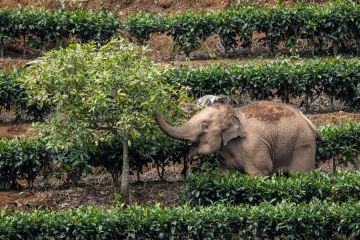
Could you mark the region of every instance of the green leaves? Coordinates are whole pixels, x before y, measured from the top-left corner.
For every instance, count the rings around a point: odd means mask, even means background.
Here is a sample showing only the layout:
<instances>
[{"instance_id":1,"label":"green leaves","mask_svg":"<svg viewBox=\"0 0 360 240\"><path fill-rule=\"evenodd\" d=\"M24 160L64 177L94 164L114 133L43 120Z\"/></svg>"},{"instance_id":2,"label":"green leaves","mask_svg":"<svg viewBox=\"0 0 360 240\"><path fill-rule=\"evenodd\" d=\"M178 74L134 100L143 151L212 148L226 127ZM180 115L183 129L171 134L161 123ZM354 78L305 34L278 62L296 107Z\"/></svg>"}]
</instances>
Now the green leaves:
<instances>
[{"instance_id":1,"label":"green leaves","mask_svg":"<svg viewBox=\"0 0 360 240\"><path fill-rule=\"evenodd\" d=\"M162 79L163 68L154 64L145 55L146 49L129 43L123 39L115 39L100 48L94 43L84 45L74 44L65 49L57 51L50 51L27 69L19 80L28 97L30 104L51 104L61 117L57 119L63 123L56 126L64 126L67 121L73 126L79 123L87 123L87 127L97 131L101 129L109 131L125 129L132 138L141 130L149 129L154 123L153 116L155 109L165 109L169 106L179 97L186 96L186 89L179 86L172 87Z\"/></svg>"},{"instance_id":2,"label":"green leaves","mask_svg":"<svg viewBox=\"0 0 360 240\"><path fill-rule=\"evenodd\" d=\"M360 61L356 58L352 59L336 58L334 59L323 59L292 61L289 59L282 59L256 64L251 64L236 66L229 66L213 65L201 68L187 67L172 68L165 77L171 83L181 83L190 87L193 94L198 97L207 94L227 95L234 94L236 90L241 94L249 94L252 99L268 99L274 97L279 97L285 102L289 102L289 98L297 98L301 96L305 96L305 103L307 107L309 102L319 96L319 93L324 93L335 99L341 100L348 104L353 106L357 104L357 87L360 82Z\"/></svg>"},{"instance_id":3,"label":"green leaves","mask_svg":"<svg viewBox=\"0 0 360 240\"><path fill-rule=\"evenodd\" d=\"M355 166L359 166L357 162L360 155L360 123L356 122L343 122L338 125L334 126L321 126L319 129L322 136L322 140L319 144L317 154L317 161L322 161L327 160L332 158L336 158L339 162L339 163L350 162Z\"/></svg>"},{"instance_id":4,"label":"green leaves","mask_svg":"<svg viewBox=\"0 0 360 240\"><path fill-rule=\"evenodd\" d=\"M360 172L341 172L335 175L330 175L319 171L315 171L307 174L293 174L289 177L281 175L266 177L255 177L239 173L231 173L209 172L187 176L184 194L188 202L192 205L210 205L217 202L222 202L234 204L251 204L249 205L259 204L265 201L274 202L279 202L286 200L297 203L308 202L315 198L322 200L330 199L336 202L344 202L352 199L356 200L360 200Z\"/></svg>"},{"instance_id":5,"label":"green leaves","mask_svg":"<svg viewBox=\"0 0 360 240\"><path fill-rule=\"evenodd\" d=\"M146 55L146 48L132 44L124 39L114 39L101 47L95 43L83 44L73 44L64 49L50 51L23 71L17 81L25 92L28 104L51 106L54 110L50 118L42 126L40 133L48 148L58 148L62 151L70 151L65 159L70 160L63 164L68 169L75 168L75 173L81 173L88 169L86 164L90 154L98 149L95 143L107 139L110 134L118 145L122 141L123 130L131 142L137 139L143 143L155 134L159 134L159 129L155 125L155 111L168 111L173 114L178 114L183 111L182 107L189 101L186 88L176 84L172 85L165 81L162 75L167 69L152 62ZM103 165L113 174L115 184L123 158L119 158L119 154L115 153L111 157L106 146L104 152L104 164L96 164ZM140 172L143 164L142 158L135 165ZM120 162L114 166L109 166L116 160Z\"/></svg>"},{"instance_id":6,"label":"green leaves","mask_svg":"<svg viewBox=\"0 0 360 240\"><path fill-rule=\"evenodd\" d=\"M0 22L2 23L0 27L0 40L6 39L7 41L14 40L15 38L31 36L30 42L33 46L43 49L48 42L57 42L57 47L61 46L64 39L72 36L79 39L82 42L96 41L101 43L106 42L119 30L120 24L110 12L104 11L93 13L82 10L68 11L63 9L55 10L51 10L31 8L20 8L16 9L0 8ZM1 40L0 49L3 54L4 44Z\"/></svg>"},{"instance_id":7,"label":"green leaves","mask_svg":"<svg viewBox=\"0 0 360 240\"><path fill-rule=\"evenodd\" d=\"M266 36L259 40L269 47L270 51L274 53L281 42L285 44L286 48L290 51L298 46L298 42L306 42L306 46L311 48L314 55L315 49L327 48L330 44L334 54L337 54L339 48L355 49L359 50L360 24L360 5L350 1L340 1L326 5L312 4L300 4L293 7L285 7L281 6L273 7L247 6L242 5L234 9L229 9L222 12L199 13L187 12L171 17L161 17L148 13L142 13L129 17L125 27L128 31L130 36L134 37L142 44L149 40L150 34L155 33L165 33L173 37L175 46L188 56L193 51L197 49L202 41L213 35L218 35L226 51L234 50L238 47L251 48L254 33L262 33Z\"/></svg>"},{"instance_id":8,"label":"green leaves","mask_svg":"<svg viewBox=\"0 0 360 240\"><path fill-rule=\"evenodd\" d=\"M32 188L35 179L38 175L41 170L45 171L45 170L49 165L52 159L51 153L45 149L44 145L38 140L31 140L23 138L24 139L2 140L0 142L0 189L8 189L16 187L16 179L18 178L26 180L29 188ZM47 174L43 173L45 175Z\"/></svg>"},{"instance_id":9,"label":"green leaves","mask_svg":"<svg viewBox=\"0 0 360 240\"><path fill-rule=\"evenodd\" d=\"M310 239L357 238L360 234L360 226L358 220L360 216L360 204L356 202L348 202L341 204L336 204L329 202L313 201L307 204L296 204L288 202L282 202L276 205L266 202L252 207L243 205L237 206L232 206L220 204L209 207L200 207L192 209L187 206L163 208L156 206L149 208L134 206L127 208L116 208L104 211L93 207L86 207L71 211L58 212L46 211L36 211L31 214L16 212L8 214L0 210L0 239L25 239L29 238L44 239L138 239L235 239L281 238L298 239L303 238Z\"/></svg>"}]
</instances>

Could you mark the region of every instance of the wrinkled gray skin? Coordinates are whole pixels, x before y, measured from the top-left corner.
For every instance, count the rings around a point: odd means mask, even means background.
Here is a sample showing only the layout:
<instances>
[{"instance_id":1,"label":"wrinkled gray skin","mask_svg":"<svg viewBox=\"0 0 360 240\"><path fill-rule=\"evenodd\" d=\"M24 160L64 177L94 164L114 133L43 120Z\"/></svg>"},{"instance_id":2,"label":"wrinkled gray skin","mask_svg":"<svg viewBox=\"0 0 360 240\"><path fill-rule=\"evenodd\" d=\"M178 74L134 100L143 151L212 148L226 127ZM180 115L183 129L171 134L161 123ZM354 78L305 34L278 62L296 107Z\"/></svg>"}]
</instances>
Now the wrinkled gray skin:
<instances>
[{"instance_id":1,"label":"wrinkled gray skin","mask_svg":"<svg viewBox=\"0 0 360 240\"><path fill-rule=\"evenodd\" d=\"M320 134L309 120L298 110L284 104L268 101L258 101L240 108L233 108L229 105L217 104L207 107L195 115L188 121L179 127L173 127L166 123L162 115L157 114L157 121L162 131L174 138L189 140L193 142L190 152L190 156L203 155L219 152L222 157L221 165L226 168L240 170L252 175L268 175L274 172L280 171L285 172L293 171L300 172L306 172L315 168L316 139L320 139Z\"/></svg>"}]
</instances>

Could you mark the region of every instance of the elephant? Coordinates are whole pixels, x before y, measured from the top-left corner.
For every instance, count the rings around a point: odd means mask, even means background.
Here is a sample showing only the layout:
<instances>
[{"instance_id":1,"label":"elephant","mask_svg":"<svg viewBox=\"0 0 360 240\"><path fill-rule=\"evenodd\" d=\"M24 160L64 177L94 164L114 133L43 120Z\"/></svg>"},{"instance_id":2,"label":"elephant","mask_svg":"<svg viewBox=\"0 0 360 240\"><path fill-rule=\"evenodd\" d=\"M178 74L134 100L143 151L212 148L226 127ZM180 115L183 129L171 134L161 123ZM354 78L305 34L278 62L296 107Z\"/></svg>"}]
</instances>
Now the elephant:
<instances>
[{"instance_id":1,"label":"elephant","mask_svg":"<svg viewBox=\"0 0 360 240\"><path fill-rule=\"evenodd\" d=\"M189 154L190 157L211 154L217 152L221 155L220 165L227 169L233 169L241 171L251 175L259 175L263 176L278 172L288 173L291 172L308 172L315 168L316 141L321 139L320 133L307 117L299 110L289 105L283 103L270 101L257 101L241 107L235 108L227 104L215 104L204 108L181 126L175 127L168 124L160 113L156 113L156 120L161 130L166 134L177 139L190 140L192 144Z\"/></svg>"}]
</instances>

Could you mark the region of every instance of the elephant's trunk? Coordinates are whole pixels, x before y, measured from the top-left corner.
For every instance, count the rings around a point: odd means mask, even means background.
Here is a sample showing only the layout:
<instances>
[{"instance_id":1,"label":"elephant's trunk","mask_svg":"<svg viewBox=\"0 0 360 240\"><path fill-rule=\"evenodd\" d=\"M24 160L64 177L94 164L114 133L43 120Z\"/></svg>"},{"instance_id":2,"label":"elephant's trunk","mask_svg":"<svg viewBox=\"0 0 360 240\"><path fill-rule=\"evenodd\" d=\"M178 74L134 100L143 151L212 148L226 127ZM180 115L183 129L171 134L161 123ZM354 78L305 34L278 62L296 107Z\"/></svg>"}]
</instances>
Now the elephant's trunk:
<instances>
[{"instance_id":1,"label":"elephant's trunk","mask_svg":"<svg viewBox=\"0 0 360 240\"><path fill-rule=\"evenodd\" d=\"M156 118L157 122L159 125L162 131L166 133L168 135L174 138L178 139L182 139L186 140L195 141L195 139L194 132L190 129L192 129L189 125L188 123L184 124L183 126L177 127L170 126L165 120L163 116L161 114L157 113Z\"/></svg>"}]
</instances>

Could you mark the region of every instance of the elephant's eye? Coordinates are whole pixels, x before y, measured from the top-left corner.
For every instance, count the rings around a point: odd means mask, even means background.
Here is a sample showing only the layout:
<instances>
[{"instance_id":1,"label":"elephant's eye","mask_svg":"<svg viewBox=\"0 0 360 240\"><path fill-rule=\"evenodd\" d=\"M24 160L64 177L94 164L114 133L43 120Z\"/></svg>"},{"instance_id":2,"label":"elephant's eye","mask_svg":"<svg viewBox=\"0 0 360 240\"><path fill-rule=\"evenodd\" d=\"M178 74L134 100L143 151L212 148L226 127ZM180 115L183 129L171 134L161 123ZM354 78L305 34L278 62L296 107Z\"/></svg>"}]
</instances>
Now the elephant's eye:
<instances>
[{"instance_id":1,"label":"elephant's eye","mask_svg":"<svg viewBox=\"0 0 360 240\"><path fill-rule=\"evenodd\" d=\"M207 130L208 128L208 123L202 123L202 128L203 130Z\"/></svg>"}]
</instances>

